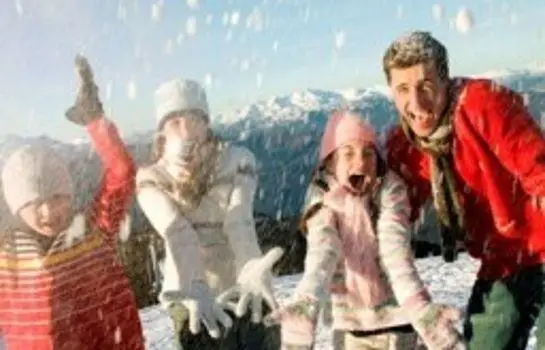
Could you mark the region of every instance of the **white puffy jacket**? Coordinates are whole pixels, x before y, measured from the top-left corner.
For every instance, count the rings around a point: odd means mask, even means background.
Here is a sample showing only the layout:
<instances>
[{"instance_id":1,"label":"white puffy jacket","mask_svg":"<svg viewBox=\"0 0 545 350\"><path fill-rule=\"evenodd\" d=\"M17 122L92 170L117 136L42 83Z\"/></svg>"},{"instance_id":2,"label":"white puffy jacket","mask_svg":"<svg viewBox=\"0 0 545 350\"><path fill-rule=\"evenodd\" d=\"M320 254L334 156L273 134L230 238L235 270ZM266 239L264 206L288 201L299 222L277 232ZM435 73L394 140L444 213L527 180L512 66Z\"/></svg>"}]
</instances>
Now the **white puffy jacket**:
<instances>
[{"instance_id":1,"label":"white puffy jacket","mask_svg":"<svg viewBox=\"0 0 545 350\"><path fill-rule=\"evenodd\" d=\"M165 293L178 295L183 294L194 280L205 280L215 296L235 284L238 273L248 260L262 255L258 242L253 215L253 202L257 184L256 161L254 155L245 148L220 143L217 171L212 177L211 185L195 209L184 212L172 189L174 179L166 170L161 160L150 166L141 168L137 175L137 199L144 213L165 242L165 258L162 263L164 280L159 298L162 303L167 305L171 300L165 299Z\"/></svg>"}]
</instances>

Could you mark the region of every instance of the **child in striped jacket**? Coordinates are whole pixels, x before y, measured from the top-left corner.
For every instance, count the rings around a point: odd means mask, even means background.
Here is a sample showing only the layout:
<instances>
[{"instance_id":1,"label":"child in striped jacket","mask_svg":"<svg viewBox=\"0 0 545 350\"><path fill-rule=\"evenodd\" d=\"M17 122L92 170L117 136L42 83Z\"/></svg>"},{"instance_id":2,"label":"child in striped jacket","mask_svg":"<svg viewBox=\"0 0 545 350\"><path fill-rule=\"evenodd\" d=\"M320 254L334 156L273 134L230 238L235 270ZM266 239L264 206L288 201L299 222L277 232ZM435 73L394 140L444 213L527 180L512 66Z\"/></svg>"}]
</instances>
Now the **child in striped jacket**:
<instances>
[{"instance_id":1,"label":"child in striped jacket","mask_svg":"<svg viewBox=\"0 0 545 350\"><path fill-rule=\"evenodd\" d=\"M284 349L312 349L318 312L330 294L333 330L339 335L334 348L355 349L416 349L418 334L429 349L459 349L464 347L454 324L458 316L456 310L432 303L415 267L410 243L409 204L404 183L395 175L387 170L376 149L376 133L357 113L342 111L333 114L327 123L322 140L318 165L307 194L302 223L308 245L303 276L289 302L268 317L267 323L279 322L282 327L282 344Z\"/></svg>"},{"instance_id":2,"label":"child in striped jacket","mask_svg":"<svg viewBox=\"0 0 545 350\"><path fill-rule=\"evenodd\" d=\"M142 329L135 301L129 284L117 255L117 235L134 191L135 167L114 125L105 119L89 65L84 57L78 57L76 61L81 80L77 102L67 113L68 120L85 126L102 161L104 170L101 186L85 215L73 213L74 191L72 179L63 161L51 149L26 145L13 153L7 160L2 171L2 186L6 202L13 215L14 223L8 230L0 233L0 333L8 350L144 350Z\"/></svg>"}]
</instances>

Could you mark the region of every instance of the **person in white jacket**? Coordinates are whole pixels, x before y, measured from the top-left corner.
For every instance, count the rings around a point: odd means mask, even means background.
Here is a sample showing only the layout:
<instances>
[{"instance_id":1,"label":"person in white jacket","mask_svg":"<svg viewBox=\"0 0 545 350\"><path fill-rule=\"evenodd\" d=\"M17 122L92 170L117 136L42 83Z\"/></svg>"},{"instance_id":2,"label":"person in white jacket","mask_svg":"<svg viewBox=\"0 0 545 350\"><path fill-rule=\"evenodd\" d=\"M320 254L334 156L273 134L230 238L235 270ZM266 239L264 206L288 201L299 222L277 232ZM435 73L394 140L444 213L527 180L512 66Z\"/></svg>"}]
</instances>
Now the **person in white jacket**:
<instances>
[{"instance_id":1,"label":"person in white jacket","mask_svg":"<svg viewBox=\"0 0 545 350\"><path fill-rule=\"evenodd\" d=\"M147 218L164 241L165 257L161 264L163 279L159 300L171 315L180 345L185 349L277 349L279 341L279 329L266 329L261 322L263 314L277 308L272 286L272 267L284 252L277 247L263 255L258 243L253 214L253 203L257 185L256 159L248 149L221 141L211 132L209 107L204 89L194 80L175 79L161 84L155 92L157 133L152 164L139 169L137 176L137 200ZM205 326L207 332L201 332L201 324Z\"/></svg>"}]
</instances>

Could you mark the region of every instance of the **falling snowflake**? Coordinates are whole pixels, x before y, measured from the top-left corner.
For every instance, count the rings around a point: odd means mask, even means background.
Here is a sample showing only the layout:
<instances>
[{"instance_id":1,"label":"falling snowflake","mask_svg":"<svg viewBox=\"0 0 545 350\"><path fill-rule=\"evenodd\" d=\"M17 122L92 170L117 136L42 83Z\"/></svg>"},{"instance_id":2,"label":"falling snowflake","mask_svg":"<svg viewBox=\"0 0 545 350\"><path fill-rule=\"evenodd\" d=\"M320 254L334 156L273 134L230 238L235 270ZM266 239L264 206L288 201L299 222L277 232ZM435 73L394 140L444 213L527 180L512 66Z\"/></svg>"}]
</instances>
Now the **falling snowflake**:
<instances>
[{"instance_id":1,"label":"falling snowflake","mask_svg":"<svg viewBox=\"0 0 545 350\"><path fill-rule=\"evenodd\" d=\"M209 25L212 23L213 19L213 15L211 14L207 14L206 19L205 17L205 22L208 26Z\"/></svg>"},{"instance_id":2,"label":"falling snowflake","mask_svg":"<svg viewBox=\"0 0 545 350\"><path fill-rule=\"evenodd\" d=\"M197 0L187 0L186 2L188 7L193 10L197 9L199 5L199 1Z\"/></svg>"},{"instance_id":3,"label":"falling snowflake","mask_svg":"<svg viewBox=\"0 0 545 350\"><path fill-rule=\"evenodd\" d=\"M151 19L155 22L159 22L161 19L162 18L163 6L161 3L153 3L151 9Z\"/></svg>"},{"instance_id":4,"label":"falling snowflake","mask_svg":"<svg viewBox=\"0 0 545 350\"><path fill-rule=\"evenodd\" d=\"M226 26L229 24L229 17L230 19L229 13L225 12L224 14L223 12L222 21L223 25Z\"/></svg>"},{"instance_id":5,"label":"falling snowflake","mask_svg":"<svg viewBox=\"0 0 545 350\"><path fill-rule=\"evenodd\" d=\"M107 106L109 107L106 107L105 112L104 111L106 118L112 118L113 116L113 108L111 106Z\"/></svg>"},{"instance_id":6,"label":"falling snowflake","mask_svg":"<svg viewBox=\"0 0 545 350\"><path fill-rule=\"evenodd\" d=\"M122 338L121 330L119 326L118 326L115 331L114 336L115 344L121 344Z\"/></svg>"},{"instance_id":7,"label":"falling snowflake","mask_svg":"<svg viewBox=\"0 0 545 350\"><path fill-rule=\"evenodd\" d=\"M510 23L514 25L516 25L518 22L518 18L517 14L513 13L511 13L510 16Z\"/></svg>"},{"instance_id":8,"label":"falling snowflake","mask_svg":"<svg viewBox=\"0 0 545 350\"><path fill-rule=\"evenodd\" d=\"M197 22L196 17L192 16L188 18L186 22L186 34L190 37L194 36L196 34L197 30Z\"/></svg>"},{"instance_id":9,"label":"falling snowflake","mask_svg":"<svg viewBox=\"0 0 545 350\"><path fill-rule=\"evenodd\" d=\"M127 86L127 95L130 100L134 100L136 98L137 90L136 84L134 80L134 79L130 81L129 82Z\"/></svg>"},{"instance_id":10,"label":"falling snowflake","mask_svg":"<svg viewBox=\"0 0 545 350\"><path fill-rule=\"evenodd\" d=\"M173 50L173 45L174 47L173 41L172 39L168 39L165 45L165 54L169 55L172 54Z\"/></svg>"},{"instance_id":11,"label":"falling snowflake","mask_svg":"<svg viewBox=\"0 0 545 350\"><path fill-rule=\"evenodd\" d=\"M180 32L177 37L176 40L176 41L178 45L182 45L183 42L185 38L185 34L182 32Z\"/></svg>"},{"instance_id":12,"label":"falling snowflake","mask_svg":"<svg viewBox=\"0 0 545 350\"><path fill-rule=\"evenodd\" d=\"M345 44L346 38L345 32L344 31L340 31L335 34L335 45L336 49L340 50Z\"/></svg>"},{"instance_id":13,"label":"falling snowflake","mask_svg":"<svg viewBox=\"0 0 545 350\"><path fill-rule=\"evenodd\" d=\"M246 59L242 61L240 65L240 69L242 72L247 71L250 67L250 62Z\"/></svg>"},{"instance_id":14,"label":"falling snowflake","mask_svg":"<svg viewBox=\"0 0 545 350\"><path fill-rule=\"evenodd\" d=\"M273 46L273 51L277 52L278 51L278 47L279 45L278 41L274 41Z\"/></svg>"},{"instance_id":15,"label":"falling snowflake","mask_svg":"<svg viewBox=\"0 0 545 350\"><path fill-rule=\"evenodd\" d=\"M404 8L402 4L399 4L397 5L396 18L400 19L403 18L404 12Z\"/></svg>"},{"instance_id":16,"label":"falling snowflake","mask_svg":"<svg viewBox=\"0 0 545 350\"><path fill-rule=\"evenodd\" d=\"M211 87L213 83L213 77L211 73L207 73L204 78L204 82L207 87Z\"/></svg>"},{"instance_id":17,"label":"falling snowflake","mask_svg":"<svg viewBox=\"0 0 545 350\"><path fill-rule=\"evenodd\" d=\"M253 10L248 16L246 20L246 26L248 29L252 29L257 32L259 32L263 30L264 26L264 18L263 13L256 8L253 9Z\"/></svg>"},{"instance_id":18,"label":"falling snowflake","mask_svg":"<svg viewBox=\"0 0 545 350\"><path fill-rule=\"evenodd\" d=\"M263 83L263 77L262 73L258 72L256 75L256 84L257 88L261 88Z\"/></svg>"},{"instance_id":19,"label":"falling snowflake","mask_svg":"<svg viewBox=\"0 0 545 350\"><path fill-rule=\"evenodd\" d=\"M24 11L23 12L23 8L21 0L16 0L15 3L15 8L18 15L18 16L22 16Z\"/></svg>"},{"instance_id":20,"label":"falling snowflake","mask_svg":"<svg viewBox=\"0 0 545 350\"><path fill-rule=\"evenodd\" d=\"M449 21L449 29L456 29L456 18L450 18Z\"/></svg>"},{"instance_id":21,"label":"falling snowflake","mask_svg":"<svg viewBox=\"0 0 545 350\"><path fill-rule=\"evenodd\" d=\"M455 24L456 29L461 33L463 34L467 34L473 26L473 16L470 10L466 8L461 8L456 17Z\"/></svg>"},{"instance_id":22,"label":"falling snowflake","mask_svg":"<svg viewBox=\"0 0 545 350\"><path fill-rule=\"evenodd\" d=\"M118 4L117 13L117 18L122 21L125 21L127 17L127 10L122 0L120 0Z\"/></svg>"},{"instance_id":23,"label":"falling snowflake","mask_svg":"<svg viewBox=\"0 0 545 350\"><path fill-rule=\"evenodd\" d=\"M307 24L310 19L311 12L310 11L310 6L308 6L305 11L304 17L303 18L303 22Z\"/></svg>"},{"instance_id":24,"label":"falling snowflake","mask_svg":"<svg viewBox=\"0 0 545 350\"><path fill-rule=\"evenodd\" d=\"M111 81L109 81L106 86L105 97L105 98L107 101L110 100L112 93L113 86L113 82Z\"/></svg>"},{"instance_id":25,"label":"falling snowflake","mask_svg":"<svg viewBox=\"0 0 545 350\"><path fill-rule=\"evenodd\" d=\"M227 41L231 41L233 36L233 33L231 29L229 29L226 34L225 40Z\"/></svg>"},{"instance_id":26,"label":"falling snowflake","mask_svg":"<svg viewBox=\"0 0 545 350\"><path fill-rule=\"evenodd\" d=\"M439 4L434 4L432 7L432 13L433 17L437 22L441 22L443 18L444 12L443 6Z\"/></svg>"},{"instance_id":27,"label":"falling snowflake","mask_svg":"<svg viewBox=\"0 0 545 350\"><path fill-rule=\"evenodd\" d=\"M240 17L240 13L238 11L234 11L231 15L230 22L232 26L237 26L239 22Z\"/></svg>"}]
</instances>

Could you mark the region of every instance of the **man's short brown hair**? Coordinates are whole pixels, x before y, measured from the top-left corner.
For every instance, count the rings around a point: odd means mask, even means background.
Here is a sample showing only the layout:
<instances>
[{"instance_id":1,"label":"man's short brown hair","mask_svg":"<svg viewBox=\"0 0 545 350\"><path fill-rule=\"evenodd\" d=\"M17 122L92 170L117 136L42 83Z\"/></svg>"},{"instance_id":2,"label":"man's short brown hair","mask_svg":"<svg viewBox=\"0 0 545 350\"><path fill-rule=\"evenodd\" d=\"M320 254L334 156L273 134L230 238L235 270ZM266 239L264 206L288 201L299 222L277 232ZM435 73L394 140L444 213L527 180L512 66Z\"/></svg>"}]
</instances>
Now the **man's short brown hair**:
<instances>
[{"instance_id":1,"label":"man's short brown hair","mask_svg":"<svg viewBox=\"0 0 545 350\"><path fill-rule=\"evenodd\" d=\"M441 79L448 79L449 75L449 71L448 52L444 45L432 36L429 32L421 31L414 31L397 38L394 42L390 44L383 57L383 70L389 84L391 77L391 68L398 68L402 69L411 67L418 64L428 63L433 62Z\"/></svg>"}]
</instances>

